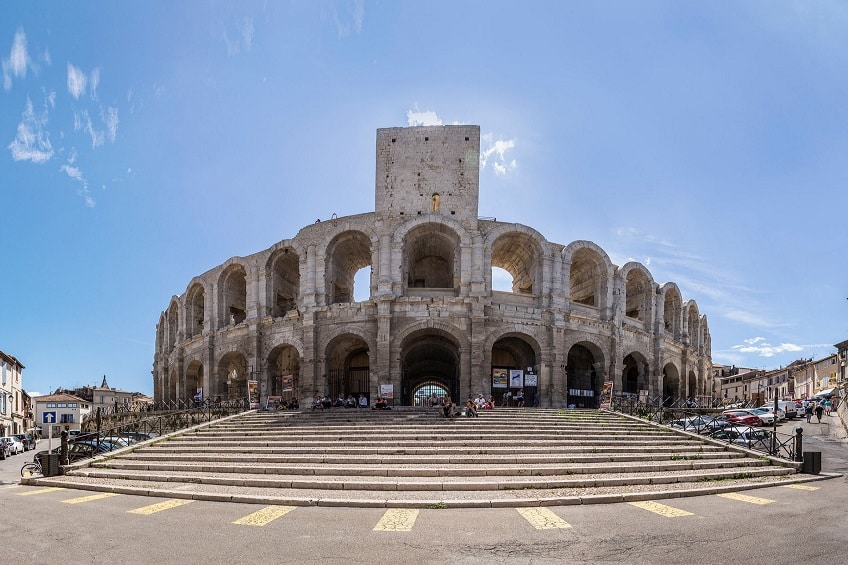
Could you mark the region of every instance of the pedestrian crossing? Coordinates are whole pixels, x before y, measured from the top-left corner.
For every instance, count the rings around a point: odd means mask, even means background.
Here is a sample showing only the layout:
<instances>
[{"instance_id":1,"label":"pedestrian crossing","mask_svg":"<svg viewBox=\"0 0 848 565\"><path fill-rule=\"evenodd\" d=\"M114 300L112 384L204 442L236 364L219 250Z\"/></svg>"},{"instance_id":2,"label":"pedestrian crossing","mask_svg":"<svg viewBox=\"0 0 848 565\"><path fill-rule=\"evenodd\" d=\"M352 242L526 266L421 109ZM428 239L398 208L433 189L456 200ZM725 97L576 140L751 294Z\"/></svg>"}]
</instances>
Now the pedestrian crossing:
<instances>
[{"instance_id":1,"label":"pedestrian crossing","mask_svg":"<svg viewBox=\"0 0 848 565\"><path fill-rule=\"evenodd\" d=\"M515 508L526 527L538 530L561 530L579 527L565 520L562 514L569 514L569 507L555 507L556 510L546 507ZM394 508L383 511L372 532L385 533L413 531L422 510ZM297 517L298 506L270 505L233 520L231 524L254 527L265 527L286 516ZM698 514L684 508L686 499L671 499L663 502L649 500L629 502L625 506L669 519L690 517ZM166 499L161 501L126 510L129 515L149 516L163 512L175 511L184 506L197 502L191 499ZM59 498L58 502L71 505L92 504L111 498L122 497L133 500L138 497L116 493L97 493L89 495ZM712 495L734 504L767 505L778 500L734 492ZM12 492L13 496L36 496L54 493L73 493L78 491L57 487L45 487ZM817 485L791 484L781 488L812 492L820 489ZM426 512L444 512L443 508L423 511ZM489 513L495 509L480 509Z\"/></svg>"}]
</instances>

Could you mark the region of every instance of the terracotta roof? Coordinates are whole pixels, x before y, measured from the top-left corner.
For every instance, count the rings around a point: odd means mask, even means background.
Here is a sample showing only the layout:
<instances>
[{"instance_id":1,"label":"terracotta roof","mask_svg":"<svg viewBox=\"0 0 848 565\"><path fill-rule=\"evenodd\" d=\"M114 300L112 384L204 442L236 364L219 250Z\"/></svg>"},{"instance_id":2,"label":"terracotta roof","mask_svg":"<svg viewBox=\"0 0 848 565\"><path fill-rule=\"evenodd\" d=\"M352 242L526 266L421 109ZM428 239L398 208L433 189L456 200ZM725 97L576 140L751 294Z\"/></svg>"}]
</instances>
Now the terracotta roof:
<instances>
[{"instance_id":1,"label":"terracotta roof","mask_svg":"<svg viewBox=\"0 0 848 565\"><path fill-rule=\"evenodd\" d=\"M31 400L37 402L89 402L83 399L72 395L66 394L52 394L54 395L48 395L35 397Z\"/></svg>"}]
</instances>

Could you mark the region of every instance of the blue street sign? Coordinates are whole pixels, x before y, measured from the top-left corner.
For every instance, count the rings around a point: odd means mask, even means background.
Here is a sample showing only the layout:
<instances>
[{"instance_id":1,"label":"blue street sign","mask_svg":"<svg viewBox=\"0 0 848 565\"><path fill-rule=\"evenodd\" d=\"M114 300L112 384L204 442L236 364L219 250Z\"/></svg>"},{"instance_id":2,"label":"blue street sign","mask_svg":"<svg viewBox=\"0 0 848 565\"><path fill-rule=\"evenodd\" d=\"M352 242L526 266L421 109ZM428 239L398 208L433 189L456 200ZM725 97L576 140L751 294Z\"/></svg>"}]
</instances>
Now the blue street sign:
<instances>
[{"instance_id":1,"label":"blue street sign","mask_svg":"<svg viewBox=\"0 0 848 565\"><path fill-rule=\"evenodd\" d=\"M55 411L51 411L49 412L44 412L43 415L43 423L46 424L51 424L56 422L56 413Z\"/></svg>"}]
</instances>

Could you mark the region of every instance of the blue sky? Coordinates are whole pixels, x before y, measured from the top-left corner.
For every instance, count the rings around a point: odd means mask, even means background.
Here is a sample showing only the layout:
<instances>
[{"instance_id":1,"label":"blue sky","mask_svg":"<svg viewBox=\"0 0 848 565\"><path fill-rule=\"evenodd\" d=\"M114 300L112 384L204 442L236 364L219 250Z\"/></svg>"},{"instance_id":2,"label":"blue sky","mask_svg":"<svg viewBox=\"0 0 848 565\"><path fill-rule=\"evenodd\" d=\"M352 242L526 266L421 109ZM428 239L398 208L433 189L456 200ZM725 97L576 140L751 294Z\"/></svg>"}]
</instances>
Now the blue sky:
<instances>
[{"instance_id":1,"label":"blue sky","mask_svg":"<svg viewBox=\"0 0 848 565\"><path fill-rule=\"evenodd\" d=\"M631 259L645 263L658 283L673 281L709 318L715 362L762 368L780 367L800 357L822 357L848 336L847 202L848 157L848 5L841 2L472 2L328 1L278 2L0 2L0 187L3 215L0 349L24 362L25 389L37 391L99 383L105 373L111 386L151 393L155 323L173 295L181 294L191 278L233 257L263 250L317 219L373 211L376 129L422 123L479 124L486 158L481 174L479 214L532 226L554 243L588 239L600 244L618 266Z\"/></svg>"}]
</instances>

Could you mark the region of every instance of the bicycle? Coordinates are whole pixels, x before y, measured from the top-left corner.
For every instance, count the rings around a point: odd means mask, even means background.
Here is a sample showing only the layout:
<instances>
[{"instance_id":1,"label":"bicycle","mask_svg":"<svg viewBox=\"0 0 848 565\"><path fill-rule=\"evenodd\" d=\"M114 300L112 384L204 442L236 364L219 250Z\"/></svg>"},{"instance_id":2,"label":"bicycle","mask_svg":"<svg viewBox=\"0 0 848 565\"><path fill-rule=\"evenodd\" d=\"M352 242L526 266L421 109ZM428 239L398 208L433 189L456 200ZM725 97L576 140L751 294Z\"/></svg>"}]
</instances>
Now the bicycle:
<instances>
[{"instance_id":1,"label":"bicycle","mask_svg":"<svg viewBox=\"0 0 848 565\"><path fill-rule=\"evenodd\" d=\"M25 463L21 469L21 478L28 478L35 475L43 475L43 470L41 464L37 461Z\"/></svg>"}]
</instances>

